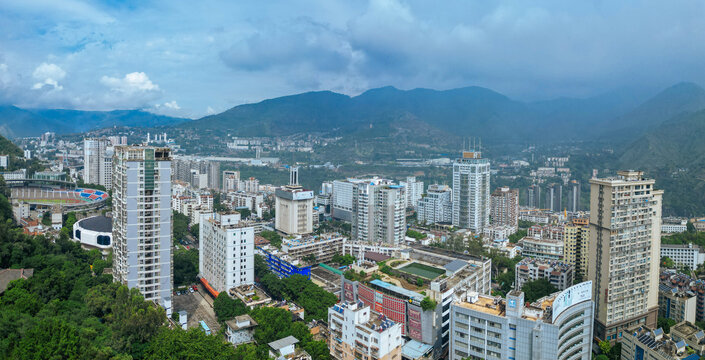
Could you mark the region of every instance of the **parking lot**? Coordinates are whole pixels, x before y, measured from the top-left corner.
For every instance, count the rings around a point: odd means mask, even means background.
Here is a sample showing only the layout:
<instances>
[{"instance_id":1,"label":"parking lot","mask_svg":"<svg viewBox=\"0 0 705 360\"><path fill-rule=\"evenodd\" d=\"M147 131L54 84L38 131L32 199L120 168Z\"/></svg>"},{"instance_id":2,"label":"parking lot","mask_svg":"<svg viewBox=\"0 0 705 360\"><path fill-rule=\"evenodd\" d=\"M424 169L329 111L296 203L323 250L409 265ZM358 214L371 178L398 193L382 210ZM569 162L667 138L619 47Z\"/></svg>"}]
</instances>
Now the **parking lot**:
<instances>
[{"instance_id":1,"label":"parking lot","mask_svg":"<svg viewBox=\"0 0 705 360\"><path fill-rule=\"evenodd\" d=\"M220 325L217 320L212 306L213 300L205 291L199 283L199 291L193 292L194 293L188 292L182 295L177 295L173 296L174 311L177 313L183 310L187 310L187 328L199 327L199 321L203 320L211 330L214 333L220 330Z\"/></svg>"}]
</instances>

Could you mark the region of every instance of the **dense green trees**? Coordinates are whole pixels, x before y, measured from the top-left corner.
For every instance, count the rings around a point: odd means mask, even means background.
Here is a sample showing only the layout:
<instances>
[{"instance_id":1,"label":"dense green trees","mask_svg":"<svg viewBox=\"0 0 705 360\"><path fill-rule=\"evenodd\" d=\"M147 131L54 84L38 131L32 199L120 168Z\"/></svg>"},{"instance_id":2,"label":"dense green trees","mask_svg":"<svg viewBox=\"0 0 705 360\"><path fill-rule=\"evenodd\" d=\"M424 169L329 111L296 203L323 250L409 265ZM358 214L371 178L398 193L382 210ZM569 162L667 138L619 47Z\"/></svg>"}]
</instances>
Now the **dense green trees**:
<instances>
[{"instance_id":1,"label":"dense green trees","mask_svg":"<svg viewBox=\"0 0 705 360\"><path fill-rule=\"evenodd\" d=\"M195 239L199 239L200 233L199 234L200 229L200 225L199 224L195 224L190 227L189 232Z\"/></svg>"},{"instance_id":2,"label":"dense green trees","mask_svg":"<svg viewBox=\"0 0 705 360\"><path fill-rule=\"evenodd\" d=\"M406 231L406 236L413 238L417 240L421 240L426 238L427 236L426 234L410 229Z\"/></svg>"},{"instance_id":3,"label":"dense green trees","mask_svg":"<svg viewBox=\"0 0 705 360\"><path fill-rule=\"evenodd\" d=\"M423 298L420 304L422 309L425 311L432 310L436 308L437 304L435 301L430 298L430 297L427 296Z\"/></svg>"},{"instance_id":4,"label":"dense green trees","mask_svg":"<svg viewBox=\"0 0 705 360\"><path fill-rule=\"evenodd\" d=\"M523 285L521 289L525 295L525 301L529 302L533 302L543 297L554 293L558 291L547 279L543 278L527 282Z\"/></svg>"},{"instance_id":5,"label":"dense green trees","mask_svg":"<svg viewBox=\"0 0 705 360\"><path fill-rule=\"evenodd\" d=\"M670 332L670 328L676 324L676 321L672 319L668 318L659 317L657 321L657 327L662 328L664 332L664 333L669 334Z\"/></svg>"},{"instance_id":6,"label":"dense green trees","mask_svg":"<svg viewBox=\"0 0 705 360\"><path fill-rule=\"evenodd\" d=\"M188 233L189 218L185 215L176 211L173 211L172 216L172 222L173 226L172 235L175 240L180 241L185 239Z\"/></svg>"},{"instance_id":7,"label":"dense green trees","mask_svg":"<svg viewBox=\"0 0 705 360\"><path fill-rule=\"evenodd\" d=\"M661 258L661 266L667 268L674 268L675 266L675 265L672 259L666 256L665 256Z\"/></svg>"},{"instance_id":8,"label":"dense green trees","mask_svg":"<svg viewBox=\"0 0 705 360\"><path fill-rule=\"evenodd\" d=\"M527 230L518 230L517 232L513 234L508 237L509 242L514 243L516 243L523 238L527 236Z\"/></svg>"},{"instance_id":9,"label":"dense green trees","mask_svg":"<svg viewBox=\"0 0 705 360\"><path fill-rule=\"evenodd\" d=\"M197 249L192 249L188 250L184 249L178 249L174 251L173 259L174 281L174 287L186 286L197 281L199 257L199 253Z\"/></svg>"},{"instance_id":10,"label":"dense green trees","mask_svg":"<svg viewBox=\"0 0 705 360\"><path fill-rule=\"evenodd\" d=\"M214 311L218 321L223 322L232 319L236 317L247 313L247 307L241 300L230 297L226 292L221 292L214 301L213 305Z\"/></svg>"},{"instance_id":11,"label":"dense green trees","mask_svg":"<svg viewBox=\"0 0 705 360\"><path fill-rule=\"evenodd\" d=\"M78 243L69 240L65 232L55 242L42 236L26 236L7 218L0 218L0 268L33 268L35 273L30 279L13 281L0 298L0 359L97 359L101 360L154 359L209 359L236 358L236 351L219 336L206 336L199 330L185 331L167 329L165 310L143 299L138 291L112 282L111 275L103 275L103 269L110 266L110 258L103 260L100 251L84 251ZM263 359L265 355L249 359Z\"/></svg>"},{"instance_id":12,"label":"dense green trees","mask_svg":"<svg viewBox=\"0 0 705 360\"><path fill-rule=\"evenodd\" d=\"M281 248L282 239L280 235L275 231L271 231L265 230L260 233L260 235L269 241L271 245L277 248Z\"/></svg>"},{"instance_id":13,"label":"dense green trees","mask_svg":"<svg viewBox=\"0 0 705 360\"><path fill-rule=\"evenodd\" d=\"M198 328L193 328L186 331L179 329L169 330L163 327L157 334L146 349L144 359L152 360L173 359L189 359L193 360L210 359L238 359L237 353L235 349L231 344L224 342L220 336L207 335Z\"/></svg>"},{"instance_id":14,"label":"dense green trees","mask_svg":"<svg viewBox=\"0 0 705 360\"><path fill-rule=\"evenodd\" d=\"M255 274L262 286L272 298L280 300L290 300L301 306L305 309L305 317L307 321L312 319L321 320L327 319L327 309L337 302L337 297L333 294L326 291L312 282L302 275L293 275L287 278L281 279L269 271L263 259L259 255L255 255Z\"/></svg>"},{"instance_id":15,"label":"dense green trees","mask_svg":"<svg viewBox=\"0 0 705 360\"><path fill-rule=\"evenodd\" d=\"M347 266L353 264L356 260L356 258L352 255L348 254L346 255L336 254L332 257L331 261L340 265L341 266Z\"/></svg>"},{"instance_id":16,"label":"dense green trees","mask_svg":"<svg viewBox=\"0 0 705 360\"><path fill-rule=\"evenodd\" d=\"M681 233L675 233L661 238L661 242L664 244L684 244L693 243L693 244L705 247L705 232L685 232Z\"/></svg>"}]
</instances>

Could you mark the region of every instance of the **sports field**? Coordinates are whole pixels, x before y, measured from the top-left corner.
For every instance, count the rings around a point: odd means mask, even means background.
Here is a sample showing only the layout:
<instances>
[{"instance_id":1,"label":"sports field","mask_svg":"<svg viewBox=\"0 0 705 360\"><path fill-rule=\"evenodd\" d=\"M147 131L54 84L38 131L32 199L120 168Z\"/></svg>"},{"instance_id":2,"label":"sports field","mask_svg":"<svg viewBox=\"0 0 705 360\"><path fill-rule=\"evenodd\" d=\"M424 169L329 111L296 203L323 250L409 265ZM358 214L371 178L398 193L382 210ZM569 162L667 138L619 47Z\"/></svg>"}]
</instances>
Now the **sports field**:
<instances>
[{"instance_id":1,"label":"sports field","mask_svg":"<svg viewBox=\"0 0 705 360\"><path fill-rule=\"evenodd\" d=\"M415 275L423 277L430 280L434 279L439 276L445 273L445 271L441 269L434 267L415 262L398 269L401 271L409 273Z\"/></svg>"}]
</instances>

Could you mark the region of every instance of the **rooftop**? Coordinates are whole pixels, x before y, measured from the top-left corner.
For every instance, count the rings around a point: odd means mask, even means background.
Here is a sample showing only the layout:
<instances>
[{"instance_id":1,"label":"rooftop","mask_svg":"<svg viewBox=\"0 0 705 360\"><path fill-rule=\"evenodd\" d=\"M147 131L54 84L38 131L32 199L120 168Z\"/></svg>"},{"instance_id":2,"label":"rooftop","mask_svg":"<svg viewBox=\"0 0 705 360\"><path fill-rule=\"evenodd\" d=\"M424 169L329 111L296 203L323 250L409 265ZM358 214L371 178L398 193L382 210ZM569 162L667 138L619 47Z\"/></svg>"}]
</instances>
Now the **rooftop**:
<instances>
[{"instance_id":1,"label":"rooftop","mask_svg":"<svg viewBox=\"0 0 705 360\"><path fill-rule=\"evenodd\" d=\"M456 302L459 306L476 311L491 315L503 317L506 316L506 299L499 297L494 297L475 293L468 296L465 301ZM521 317L525 319L535 321L540 319L544 322L548 323L552 323L552 314L551 310L555 299L562 292L557 292L540 299L531 304L524 306ZM514 289L509 295L517 296L522 293Z\"/></svg>"},{"instance_id":2,"label":"rooftop","mask_svg":"<svg viewBox=\"0 0 705 360\"><path fill-rule=\"evenodd\" d=\"M472 302L466 301L460 302L457 304L465 308L481 312L492 315L499 316L505 316L505 305L502 299L498 297L491 297L483 295L479 295L476 301Z\"/></svg>"},{"instance_id":3,"label":"rooftop","mask_svg":"<svg viewBox=\"0 0 705 360\"><path fill-rule=\"evenodd\" d=\"M370 284L379 287L380 289L384 289L398 294L406 296L407 298L411 298L421 300L425 297L424 296L416 292L409 290L403 288L383 281L375 279L375 280L370 281Z\"/></svg>"},{"instance_id":4,"label":"rooftop","mask_svg":"<svg viewBox=\"0 0 705 360\"><path fill-rule=\"evenodd\" d=\"M529 264L530 265L537 267L553 268L553 269L566 271L567 270L572 269L572 265L556 260L550 260L538 258L528 258L528 257L521 260L516 266L519 267L524 266L528 268Z\"/></svg>"},{"instance_id":5,"label":"rooftop","mask_svg":"<svg viewBox=\"0 0 705 360\"><path fill-rule=\"evenodd\" d=\"M390 258L390 256L375 252L369 251L364 253L364 258L371 261L375 262L379 262L384 261Z\"/></svg>"},{"instance_id":6,"label":"rooftop","mask_svg":"<svg viewBox=\"0 0 705 360\"><path fill-rule=\"evenodd\" d=\"M635 341L640 343L651 350L673 358L685 360L696 359L701 358L697 355L693 353L694 357L689 356L687 352L687 344L682 340L676 342L663 332L662 328L655 329L653 330L645 326L641 326L632 330L631 329L631 334L635 339Z\"/></svg>"},{"instance_id":7,"label":"rooftop","mask_svg":"<svg viewBox=\"0 0 705 360\"><path fill-rule=\"evenodd\" d=\"M430 353L433 348L432 345L422 343L416 340L412 339L404 344L402 347L402 353L404 357L414 360L421 358L426 355Z\"/></svg>"},{"instance_id":8,"label":"rooftop","mask_svg":"<svg viewBox=\"0 0 705 360\"><path fill-rule=\"evenodd\" d=\"M268 343L268 346L272 348L272 349L279 350L287 346L293 345L299 342L300 341L291 335L284 338Z\"/></svg>"},{"instance_id":9,"label":"rooftop","mask_svg":"<svg viewBox=\"0 0 705 360\"><path fill-rule=\"evenodd\" d=\"M239 331L237 330L252 328L259 324L247 314L238 316L234 319L225 321L226 325L234 331Z\"/></svg>"},{"instance_id":10,"label":"rooftop","mask_svg":"<svg viewBox=\"0 0 705 360\"><path fill-rule=\"evenodd\" d=\"M705 332L701 329L693 324L688 322L682 322L671 327L672 334L678 333L678 335L684 337L688 340L701 344L705 343Z\"/></svg>"},{"instance_id":11,"label":"rooftop","mask_svg":"<svg viewBox=\"0 0 705 360\"><path fill-rule=\"evenodd\" d=\"M92 231L107 233L112 232L112 219L104 216L96 216L79 220L78 224L81 228Z\"/></svg>"},{"instance_id":12,"label":"rooftop","mask_svg":"<svg viewBox=\"0 0 705 360\"><path fill-rule=\"evenodd\" d=\"M338 233L327 233L325 234L317 235L299 236L291 238L282 238L282 244L291 247L295 247L308 245L313 244L324 241L337 239L341 239L343 237Z\"/></svg>"},{"instance_id":13,"label":"rooftop","mask_svg":"<svg viewBox=\"0 0 705 360\"><path fill-rule=\"evenodd\" d=\"M33 269L2 269L0 272L0 293L3 293L8 287L10 282L15 280L22 279L27 279L33 275Z\"/></svg>"}]
</instances>

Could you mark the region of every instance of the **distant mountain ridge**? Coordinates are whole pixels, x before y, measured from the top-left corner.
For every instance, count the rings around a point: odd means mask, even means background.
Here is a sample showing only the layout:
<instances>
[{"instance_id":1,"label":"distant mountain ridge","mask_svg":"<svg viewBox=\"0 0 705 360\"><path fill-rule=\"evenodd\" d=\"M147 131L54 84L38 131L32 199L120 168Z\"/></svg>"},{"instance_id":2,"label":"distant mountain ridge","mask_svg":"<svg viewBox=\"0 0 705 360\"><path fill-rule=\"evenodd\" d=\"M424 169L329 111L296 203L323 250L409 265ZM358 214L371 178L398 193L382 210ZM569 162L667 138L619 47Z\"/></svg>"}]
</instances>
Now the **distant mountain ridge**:
<instances>
[{"instance_id":1,"label":"distant mountain ridge","mask_svg":"<svg viewBox=\"0 0 705 360\"><path fill-rule=\"evenodd\" d=\"M299 133L322 133L346 136L392 136L407 119L414 119L416 124L447 136L477 136L488 142L498 141L509 142L543 143L576 140L592 140L609 137L615 133L624 140L626 131L630 139L636 138L646 130L657 126L678 114L705 108L705 90L693 83L677 84L646 100L627 91L607 94L585 99L562 98L537 102L524 102L515 100L489 89L474 86L441 91L428 89L401 90L391 87L372 89L354 97L327 91L311 92L265 100L257 103L236 106L224 112L176 125L185 128L218 130L242 136L278 136Z\"/></svg>"},{"instance_id":2,"label":"distant mountain ridge","mask_svg":"<svg viewBox=\"0 0 705 360\"><path fill-rule=\"evenodd\" d=\"M13 106L0 106L0 134L9 137L17 137L38 136L45 132L54 132L58 134L78 133L114 126L147 127L170 126L189 120L185 119L159 115L140 110L87 111L54 109L23 109Z\"/></svg>"}]
</instances>

